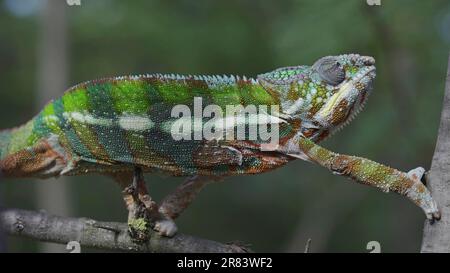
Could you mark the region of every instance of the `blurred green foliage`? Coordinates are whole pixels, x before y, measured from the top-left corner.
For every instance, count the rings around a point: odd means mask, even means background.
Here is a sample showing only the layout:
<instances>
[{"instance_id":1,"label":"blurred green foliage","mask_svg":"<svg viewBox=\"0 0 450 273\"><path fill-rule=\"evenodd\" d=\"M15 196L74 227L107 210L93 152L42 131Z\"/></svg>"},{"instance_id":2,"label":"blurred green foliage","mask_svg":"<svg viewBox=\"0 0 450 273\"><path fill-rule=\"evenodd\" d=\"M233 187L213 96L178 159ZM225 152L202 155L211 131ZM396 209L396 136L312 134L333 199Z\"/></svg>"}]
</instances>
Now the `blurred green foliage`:
<instances>
[{"instance_id":1,"label":"blurred green foliage","mask_svg":"<svg viewBox=\"0 0 450 273\"><path fill-rule=\"evenodd\" d=\"M225 1L127 1L111 0L83 1L81 6L67 6L70 71L68 86L99 77L160 72L191 74L243 74L251 76L283 66L309 64L325 55L355 52L376 57L378 74L374 91L365 109L352 124L323 144L334 151L364 156L406 170L420 165L429 168L437 134L450 41L450 4L447 0L435 1L381 1L381 6L368 6L364 0L270 1L231 0ZM424 216L420 210L404 198L352 183L311 164L299 161L270 173L254 176L228 178L225 182L209 186L177 222L182 232L224 242L237 240L252 244L254 251L303 251L307 238L312 238L311 252L366 252L367 241L378 240L384 252L415 252L419 250ZM37 80L37 46L40 35L37 10L26 16L12 12L7 0L0 2L0 128L18 126L37 113L35 99ZM112 221L126 221L126 213L117 185L102 176L73 177L67 184L71 193L68 201L73 207L73 216ZM0 181L0 197L4 206L38 210L34 196L34 183L45 183L50 188L55 180L33 182L26 180ZM153 195L158 199L175 187L180 179L148 175L147 180ZM37 243L21 238L9 238L8 251L40 251Z\"/></svg>"}]
</instances>

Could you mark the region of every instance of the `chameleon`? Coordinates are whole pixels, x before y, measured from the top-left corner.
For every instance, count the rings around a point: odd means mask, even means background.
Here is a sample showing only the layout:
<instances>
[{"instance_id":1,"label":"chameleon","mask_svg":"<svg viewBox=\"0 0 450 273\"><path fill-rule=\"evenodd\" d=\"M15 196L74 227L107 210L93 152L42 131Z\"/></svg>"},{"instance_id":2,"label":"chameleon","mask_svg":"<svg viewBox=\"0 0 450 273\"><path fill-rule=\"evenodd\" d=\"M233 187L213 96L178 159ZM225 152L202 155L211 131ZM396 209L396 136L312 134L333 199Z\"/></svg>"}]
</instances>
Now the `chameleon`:
<instances>
[{"instance_id":1,"label":"chameleon","mask_svg":"<svg viewBox=\"0 0 450 273\"><path fill-rule=\"evenodd\" d=\"M174 236L178 230L174 221L191 203L204 186L229 176L258 174L276 169L298 159L318 164L335 174L347 177L357 182L378 188L385 192L391 191L407 197L424 211L426 217L432 221L440 219L440 212L428 189L421 181L425 169L420 167L404 172L365 158L332 152L318 144L349 123L363 107L372 91L376 72L374 57L355 54L321 57L311 65L285 67L250 78L242 76L201 76L165 74L152 74L106 78L84 82L68 89L61 97L51 101L33 118L22 126L0 131L0 176L8 178L32 177L43 178L89 174L94 173L108 176L115 180L121 188L128 213L129 233L138 241L147 240L151 229L163 236ZM201 98L204 105L213 104L223 108L229 105L277 106L275 110L263 112L271 128L278 128L278 141L268 149L263 147L266 143L260 139L238 139L218 137L214 139L174 139L172 128L179 118L171 112L177 104L192 107L196 98ZM158 203L152 199L145 183L144 173L160 173L168 175L185 177L185 181ZM248 117L244 120L247 125L258 122ZM185 125L191 125L193 120L189 118L183 120ZM202 130L193 125L192 131ZM239 111L237 115L247 115Z\"/></svg>"}]
</instances>

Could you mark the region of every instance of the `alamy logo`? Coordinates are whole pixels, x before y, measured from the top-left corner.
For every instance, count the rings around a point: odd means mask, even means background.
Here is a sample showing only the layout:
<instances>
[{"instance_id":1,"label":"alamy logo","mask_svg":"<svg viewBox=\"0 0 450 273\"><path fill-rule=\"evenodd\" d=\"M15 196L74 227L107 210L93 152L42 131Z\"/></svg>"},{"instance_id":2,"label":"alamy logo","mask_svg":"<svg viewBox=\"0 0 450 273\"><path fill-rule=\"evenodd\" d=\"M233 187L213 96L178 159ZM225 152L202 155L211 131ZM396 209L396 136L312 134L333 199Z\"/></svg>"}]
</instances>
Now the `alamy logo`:
<instances>
[{"instance_id":1,"label":"alamy logo","mask_svg":"<svg viewBox=\"0 0 450 273\"><path fill-rule=\"evenodd\" d=\"M81 253L81 246L79 242L77 241L71 241L69 242L68 242L66 246L66 250L70 250L69 254L70 253Z\"/></svg>"},{"instance_id":2,"label":"alamy logo","mask_svg":"<svg viewBox=\"0 0 450 273\"><path fill-rule=\"evenodd\" d=\"M366 0L366 3L371 6L380 6L381 4L381 0Z\"/></svg>"},{"instance_id":3,"label":"alamy logo","mask_svg":"<svg viewBox=\"0 0 450 273\"><path fill-rule=\"evenodd\" d=\"M371 241L367 243L366 249L371 251L368 253L381 253L381 244L377 241Z\"/></svg>"},{"instance_id":4,"label":"alamy logo","mask_svg":"<svg viewBox=\"0 0 450 273\"><path fill-rule=\"evenodd\" d=\"M66 3L70 6L80 6L81 4L81 0L66 0Z\"/></svg>"},{"instance_id":5,"label":"alamy logo","mask_svg":"<svg viewBox=\"0 0 450 273\"><path fill-rule=\"evenodd\" d=\"M176 119L171 125L171 134L173 139L177 141L184 140L251 140L261 142L261 150L273 150L278 147L279 139L279 124L285 122L274 114L279 113L279 109L278 105L271 105L270 108L266 105L249 105L245 106L241 105L226 105L225 111L218 105L208 105L203 108L202 97L194 97L192 112L190 107L186 105L177 105L172 108L171 117Z\"/></svg>"}]
</instances>

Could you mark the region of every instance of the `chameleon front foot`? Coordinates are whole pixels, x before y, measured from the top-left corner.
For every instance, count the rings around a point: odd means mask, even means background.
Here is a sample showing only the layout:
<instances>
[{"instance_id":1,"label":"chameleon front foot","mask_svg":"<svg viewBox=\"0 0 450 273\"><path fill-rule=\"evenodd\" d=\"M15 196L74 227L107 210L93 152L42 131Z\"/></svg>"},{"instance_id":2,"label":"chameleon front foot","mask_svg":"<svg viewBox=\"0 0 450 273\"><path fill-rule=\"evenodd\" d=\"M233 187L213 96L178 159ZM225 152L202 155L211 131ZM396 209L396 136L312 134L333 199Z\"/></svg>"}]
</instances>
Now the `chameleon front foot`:
<instances>
[{"instance_id":1,"label":"chameleon front foot","mask_svg":"<svg viewBox=\"0 0 450 273\"><path fill-rule=\"evenodd\" d=\"M421 181L421 179L425 172L425 168L419 167L408 172L407 175L414 183L406 192L405 195L421 208L424 212L426 216L432 223L437 220L440 220L441 214L437 206L437 204L433 199L430 192L426 187Z\"/></svg>"},{"instance_id":2,"label":"chameleon front foot","mask_svg":"<svg viewBox=\"0 0 450 273\"><path fill-rule=\"evenodd\" d=\"M142 172L139 168L136 168L133 174L132 179L132 183L123 189L124 199L127 206L128 212L128 231L130 236L135 243L143 243L149 240L150 234L150 227L151 225L149 220L151 215L148 210L148 205L154 203L148 196L143 179Z\"/></svg>"},{"instance_id":3,"label":"chameleon front foot","mask_svg":"<svg viewBox=\"0 0 450 273\"><path fill-rule=\"evenodd\" d=\"M161 236L168 237L173 237L177 232L177 227L173 220L169 219L162 219L154 221L151 221L147 218L143 217L141 218L136 218L129 220L128 225L128 231L130 236L135 243L144 243L149 240L150 234L150 229L152 229Z\"/></svg>"},{"instance_id":4,"label":"chameleon front foot","mask_svg":"<svg viewBox=\"0 0 450 273\"><path fill-rule=\"evenodd\" d=\"M128 224L128 231L133 241L137 243L142 243L148 241L150 234L150 229L152 229L161 236L169 237L173 237L176 233L178 229L176 225L172 219L165 217L161 215L156 219L152 219L150 218L147 210L143 210L139 217L130 217Z\"/></svg>"}]
</instances>

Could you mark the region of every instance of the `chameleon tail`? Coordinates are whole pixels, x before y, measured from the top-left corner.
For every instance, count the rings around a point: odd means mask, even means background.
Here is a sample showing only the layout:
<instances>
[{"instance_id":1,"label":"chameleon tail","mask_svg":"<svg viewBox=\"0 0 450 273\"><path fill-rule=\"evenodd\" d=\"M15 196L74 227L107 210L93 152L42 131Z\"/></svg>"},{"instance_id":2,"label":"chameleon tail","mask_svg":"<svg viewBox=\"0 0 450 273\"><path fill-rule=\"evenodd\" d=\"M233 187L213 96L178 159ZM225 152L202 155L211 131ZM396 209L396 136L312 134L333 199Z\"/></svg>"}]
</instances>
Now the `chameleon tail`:
<instances>
[{"instance_id":1,"label":"chameleon tail","mask_svg":"<svg viewBox=\"0 0 450 273\"><path fill-rule=\"evenodd\" d=\"M58 137L55 135L47 137L42 135L38 135L33 132L34 120L31 121L19 127L7 130L0 130L0 176L9 177L34 177L45 178L59 175L66 169L69 159L63 148L59 144Z\"/></svg>"}]
</instances>

